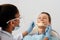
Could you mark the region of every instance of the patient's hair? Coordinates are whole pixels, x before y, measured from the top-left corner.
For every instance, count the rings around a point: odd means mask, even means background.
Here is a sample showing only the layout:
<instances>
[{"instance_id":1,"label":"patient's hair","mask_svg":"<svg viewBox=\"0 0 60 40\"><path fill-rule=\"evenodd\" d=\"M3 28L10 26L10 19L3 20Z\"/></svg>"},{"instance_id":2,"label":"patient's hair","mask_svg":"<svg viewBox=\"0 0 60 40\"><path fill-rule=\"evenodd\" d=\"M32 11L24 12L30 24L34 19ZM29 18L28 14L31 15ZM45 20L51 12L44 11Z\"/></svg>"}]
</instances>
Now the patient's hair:
<instances>
[{"instance_id":1,"label":"patient's hair","mask_svg":"<svg viewBox=\"0 0 60 40\"><path fill-rule=\"evenodd\" d=\"M41 12L41 14L45 14L48 15L49 22L51 23L51 17L49 13L45 12Z\"/></svg>"}]
</instances>

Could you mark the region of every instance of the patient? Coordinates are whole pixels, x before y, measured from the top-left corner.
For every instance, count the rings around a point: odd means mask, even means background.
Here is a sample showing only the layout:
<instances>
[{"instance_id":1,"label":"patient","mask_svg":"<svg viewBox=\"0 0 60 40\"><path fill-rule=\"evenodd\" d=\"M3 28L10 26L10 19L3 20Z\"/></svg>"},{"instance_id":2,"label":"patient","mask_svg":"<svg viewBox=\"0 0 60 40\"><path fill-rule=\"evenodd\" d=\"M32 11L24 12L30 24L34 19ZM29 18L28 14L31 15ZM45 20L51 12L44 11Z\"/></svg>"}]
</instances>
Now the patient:
<instances>
[{"instance_id":1,"label":"patient","mask_svg":"<svg viewBox=\"0 0 60 40\"><path fill-rule=\"evenodd\" d=\"M38 34L41 34L39 35L43 34L44 36L43 40L49 40L51 35L50 34L52 29L51 26L51 18L49 13L45 12L40 12L42 13L38 16L37 21L37 23L36 23L38 27Z\"/></svg>"},{"instance_id":2,"label":"patient","mask_svg":"<svg viewBox=\"0 0 60 40\"><path fill-rule=\"evenodd\" d=\"M28 34L29 38L27 39L25 38L28 36L24 37L25 40L29 40L29 39L32 40L49 40L51 35L50 34L52 29L51 26L51 18L49 13L45 12L40 12L42 13L38 16L36 24L37 26L37 28L36 28L38 31L32 34L34 35L30 36L32 35L29 36ZM38 39L35 39L36 37ZM32 39L33 37L34 39ZM34 31L35 31L35 30L34 29ZM32 30L32 32L33 32L33 31ZM41 39L42 38L44 39Z\"/></svg>"}]
</instances>

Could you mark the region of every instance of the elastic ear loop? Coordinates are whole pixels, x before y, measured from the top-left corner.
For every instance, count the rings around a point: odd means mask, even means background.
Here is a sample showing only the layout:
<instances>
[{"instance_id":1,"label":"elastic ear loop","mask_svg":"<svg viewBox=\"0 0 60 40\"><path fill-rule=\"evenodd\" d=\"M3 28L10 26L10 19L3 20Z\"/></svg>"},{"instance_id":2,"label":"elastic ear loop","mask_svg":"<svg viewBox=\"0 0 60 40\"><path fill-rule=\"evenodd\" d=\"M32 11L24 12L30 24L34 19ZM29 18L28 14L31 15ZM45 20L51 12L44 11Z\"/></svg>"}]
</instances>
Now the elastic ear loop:
<instances>
[{"instance_id":1,"label":"elastic ear loop","mask_svg":"<svg viewBox=\"0 0 60 40\"><path fill-rule=\"evenodd\" d=\"M20 18L16 18L11 20L10 20L6 22L7 24L11 21L13 21L17 19L22 19Z\"/></svg>"}]
</instances>

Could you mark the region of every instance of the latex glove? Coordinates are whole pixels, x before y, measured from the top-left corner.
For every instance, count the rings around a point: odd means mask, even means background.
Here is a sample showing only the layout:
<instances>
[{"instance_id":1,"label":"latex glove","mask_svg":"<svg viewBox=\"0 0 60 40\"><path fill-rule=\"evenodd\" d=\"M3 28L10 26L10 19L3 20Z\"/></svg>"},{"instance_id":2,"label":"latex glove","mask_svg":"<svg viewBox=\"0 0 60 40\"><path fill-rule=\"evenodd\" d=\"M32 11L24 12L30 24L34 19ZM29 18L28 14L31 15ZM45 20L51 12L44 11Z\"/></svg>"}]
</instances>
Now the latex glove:
<instances>
[{"instance_id":1,"label":"latex glove","mask_svg":"<svg viewBox=\"0 0 60 40\"><path fill-rule=\"evenodd\" d=\"M30 33L33 29L35 25L34 20L29 26L27 30L28 33Z\"/></svg>"}]
</instances>

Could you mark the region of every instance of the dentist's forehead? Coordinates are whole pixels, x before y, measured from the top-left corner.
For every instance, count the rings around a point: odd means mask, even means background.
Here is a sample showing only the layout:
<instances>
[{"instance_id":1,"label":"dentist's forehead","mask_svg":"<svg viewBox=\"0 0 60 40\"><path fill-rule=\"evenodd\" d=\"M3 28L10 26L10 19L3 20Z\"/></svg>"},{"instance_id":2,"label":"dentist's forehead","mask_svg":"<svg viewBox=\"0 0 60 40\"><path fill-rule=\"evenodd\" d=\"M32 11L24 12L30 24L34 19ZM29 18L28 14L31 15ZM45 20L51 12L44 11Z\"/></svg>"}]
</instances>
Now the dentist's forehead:
<instances>
[{"instance_id":1,"label":"dentist's forehead","mask_svg":"<svg viewBox=\"0 0 60 40\"><path fill-rule=\"evenodd\" d=\"M15 17L18 17L16 18L20 17L20 13L18 13L20 12L16 13Z\"/></svg>"}]
</instances>

